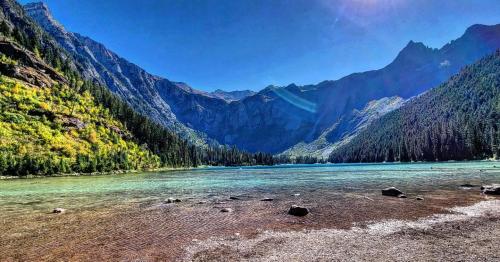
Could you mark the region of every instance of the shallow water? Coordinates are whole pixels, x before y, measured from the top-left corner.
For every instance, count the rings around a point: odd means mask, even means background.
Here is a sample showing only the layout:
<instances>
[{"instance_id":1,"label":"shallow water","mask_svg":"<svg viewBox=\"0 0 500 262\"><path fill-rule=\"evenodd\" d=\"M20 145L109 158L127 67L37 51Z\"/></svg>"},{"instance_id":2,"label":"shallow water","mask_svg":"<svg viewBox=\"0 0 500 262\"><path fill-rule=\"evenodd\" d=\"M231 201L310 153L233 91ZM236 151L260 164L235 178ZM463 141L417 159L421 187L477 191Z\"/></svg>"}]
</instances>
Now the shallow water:
<instances>
[{"instance_id":1,"label":"shallow water","mask_svg":"<svg viewBox=\"0 0 500 262\"><path fill-rule=\"evenodd\" d=\"M477 185L492 183L500 183L500 162L479 161L474 162L421 163L403 164L351 164L313 165L287 165L271 167L206 168L182 171L154 172L102 176L58 177L5 180L0 182L0 217L6 218L23 213L48 213L55 207L62 207L73 210L82 210L100 207L112 207L123 204L134 203L149 203L162 200L169 197L176 197L184 200L220 198L229 196L256 197L270 196L272 197L289 196L293 194L307 194L311 192L318 195L322 192L351 192L378 193L382 187L395 186L410 194L415 194L436 190L455 190L462 184L467 183Z\"/></svg>"}]
</instances>

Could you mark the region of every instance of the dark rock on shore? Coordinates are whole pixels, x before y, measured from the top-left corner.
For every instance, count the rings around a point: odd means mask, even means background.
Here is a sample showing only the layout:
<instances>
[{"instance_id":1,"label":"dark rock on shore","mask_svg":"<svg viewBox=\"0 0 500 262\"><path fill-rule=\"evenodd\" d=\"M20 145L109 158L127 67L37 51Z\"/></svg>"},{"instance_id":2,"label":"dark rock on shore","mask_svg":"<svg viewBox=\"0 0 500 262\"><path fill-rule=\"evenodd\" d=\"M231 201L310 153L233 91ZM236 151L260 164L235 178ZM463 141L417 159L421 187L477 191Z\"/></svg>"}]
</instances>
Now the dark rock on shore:
<instances>
[{"instance_id":1,"label":"dark rock on shore","mask_svg":"<svg viewBox=\"0 0 500 262\"><path fill-rule=\"evenodd\" d=\"M234 211L230 208L223 208L219 211L227 213L233 212Z\"/></svg>"},{"instance_id":2,"label":"dark rock on shore","mask_svg":"<svg viewBox=\"0 0 500 262\"><path fill-rule=\"evenodd\" d=\"M415 200L420 200L420 201L425 199L421 196L419 196L415 198L417 199Z\"/></svg>"},{"instance_id":3,"label":"dark rock on shore","mask_svg":"<svg viewBox=\"0 0 500 262\"><path fill-rule=\"evenodd\" d=\"M66 210L62 208L57 208L53 209L52 213L56 214L60 214L65 213Z\"/></svg>"},{"instance_id":4,"label":"dark rock on shore","mask_svg":"<svg viewBox=\"0 0 500 262\"><path fill-rule=\"evenodd\" d=\"M288 213L288 214L296 216L306 216L309 212L308 208L295 205L292 205L289 210Z\"/></svg>"},{"instance_id":5,"label":"dark rock on shore","mask_svg":"<svg viewBox=\"0 0 500 262\"><path fill-rule=\"evenodd\" d=\"M491 185L486 185L481 187L482 193L490 195L500 195L500 184L493 184Z\"/></svg>"},{"instance_id":6,"label":"dark rock on shore","mask_svg":"<svg viewBox=\"0 0 500 262\"><path fill-rule=\"evenodd\" d=\"M476 186L476 185L471 184L468 183L460 185L460 187L467 188L477 187Z\"/></svg>"},{"instance_id":7,"label":"dark rock on shore","mask_svg":"<svg viewBox=\"0 0 500 262\"><path fill-rule=\"evenodd\" d=\"M404 197L402 196L406 197L404 193L398 189L394 187L387 187L389 188L382 189L382 195L388 196L401 197L399 196Z\"/></svg>"},{"instance_id":8,"label":"dark rock on shore","mask_svg":"<svg viewBox=\"0 0 500 262\"><path fill-rule=\"evenodd\" d=\"M166 203L178 203L183 201L179 199L169 198L166 200Z\"/></svg>"},{"instance_id":9,"label":"dark rock on shore","mask_svg":"<svg viewBox=\"0 0 500 262\"><path fill-rule=\"evenodd\" d=\"M261 199L261 201L272 201L275 199L271 198L265 198Z\"/></svg>"},{"instance_id":10,"label":"dark rock on shore","mask_svg":"<svg viewBox=\"0 0 500 262\"><path fill-rule=\"evenodd\" d=\"M231 200L240 200L240 198L239 197L231 196L228 198Z\"/></svg>"}]
</instances>

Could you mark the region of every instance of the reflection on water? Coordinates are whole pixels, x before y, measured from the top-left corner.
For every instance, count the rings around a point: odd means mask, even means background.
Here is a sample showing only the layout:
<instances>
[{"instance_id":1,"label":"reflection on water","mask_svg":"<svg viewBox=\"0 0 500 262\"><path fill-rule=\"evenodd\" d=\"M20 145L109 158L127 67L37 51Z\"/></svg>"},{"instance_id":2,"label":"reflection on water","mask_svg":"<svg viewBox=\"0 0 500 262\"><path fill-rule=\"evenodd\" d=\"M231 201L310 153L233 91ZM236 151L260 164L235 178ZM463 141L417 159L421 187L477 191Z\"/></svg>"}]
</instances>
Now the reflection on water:
<instances>
[{"instance_id":1,"label":"reflection on water","mask_svg":"<svg viewBox=\"0 0 500 262\"><path fill-rule=\"evenodd\" d=\"M483 162L474 162L422 163L404 164L347 164L325 165L288 165L273 167L209 168L181 171L100 176L63 177L5 180L0 182L0 216L5 217L20 213L47 212L57 206L74 210L89 209L97 207L112 206L124 203L158 201L172 196L187 199L194 198L198 199L232 195L260 196L265 195L287 195L326 191L331 193L337 191L375 192L386 186L396 186L405 191L415 193L440 189L456 189L460 185L466 183L476 185L488 183L500 183L500 162Z\"/></svg>"}]
</instances>

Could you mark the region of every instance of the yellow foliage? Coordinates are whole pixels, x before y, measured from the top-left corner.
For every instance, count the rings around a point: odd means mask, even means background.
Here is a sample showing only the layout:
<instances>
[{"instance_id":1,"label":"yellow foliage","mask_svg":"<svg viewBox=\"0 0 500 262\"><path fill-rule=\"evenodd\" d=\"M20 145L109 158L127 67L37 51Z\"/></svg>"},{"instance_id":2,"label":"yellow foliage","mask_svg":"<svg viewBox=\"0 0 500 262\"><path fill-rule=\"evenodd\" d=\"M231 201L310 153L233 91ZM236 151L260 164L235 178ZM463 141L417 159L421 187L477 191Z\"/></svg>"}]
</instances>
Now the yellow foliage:
<instances>
[{"instance_id":1,"label":"yellow foliage","mask_svg":"<svg viewBox=\"0 0 500 262\"><path fill-rule=\"evenodd\" d=\"M95 160L108 158L113 160L113 154L118 154L121 158L126 159L128 164L122 163L121 168L147 168L156 167L160 165L158 156L152 154L141 148L132 141L126 141L108 128L113 125L125 131L121 123L111 117L107 109L95 104L93 98L89 92L79 94L74 90L66 86L41 87L37 88L25 86L16 81L0 76L0 106L2 110L0 114L0 150L2 154L7 152L21 159L26 156L36 159L48 165L53 165L58 172L68 172L75 168L82 168L86 165L76 161L80 157L84 156L89 171L96 167L88 167ZM34 114L29 112L33 109L41 109ZM97 161L94 165L101 164ZM73 111L73 116L69 114Z\"/></svg>"}]
</instances>

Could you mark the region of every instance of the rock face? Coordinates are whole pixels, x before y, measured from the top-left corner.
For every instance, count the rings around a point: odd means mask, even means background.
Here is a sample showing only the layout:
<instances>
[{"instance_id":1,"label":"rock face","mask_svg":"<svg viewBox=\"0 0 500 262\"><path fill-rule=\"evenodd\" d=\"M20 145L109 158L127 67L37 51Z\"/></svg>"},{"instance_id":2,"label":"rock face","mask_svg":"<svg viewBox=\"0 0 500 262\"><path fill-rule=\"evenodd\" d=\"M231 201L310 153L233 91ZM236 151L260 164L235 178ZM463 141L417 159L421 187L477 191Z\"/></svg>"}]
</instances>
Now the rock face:
<instances>
[{"instance_id":1,"label":"rock face","mask_svg":"<svg viewBox=\"0 0 500 262\"><path fill-rule=\"evenodd\" d=\"M79 68L83 75L106 84L110 89L142 113L193 141L205 141L213 139L222 144L235 145L239 148L253 152L260 151L272 153L280 153L301 142L308 144L318 139L324 134L329 144L333 144L344 137L343 132L325 133L329 129L333 129L340 119L348 117L356 110L362 110L370 101L396 96L406 99L419 94L443 82L465 65L470 64L500 47L500 25L491 26L477 25L471 26L462 37L438 49L428 48L424 44L410 41L390 64L382 69L353 74L334 81L325 81L315 85L298 86L293 84L283 87L270 86L253 95L217 92L209 93L196 90L183 83L175 82L149 74L139 67L118 56L103 45L87 37L68 32L52 18L46 6L42 4L29 4L25 6L28 13L73 56L80 62Z\"/></svg>"},{"instance_id":2,"label":"rock face","mask_svg":"<svg viewBox=\"0 0 500 262\"><path fill-rule=\"evenodd\" d=\"M148 73L141 68L131 63L109 50L103 45L87 37L67 31L63 26L54 19L47 6L43 3L30 3L24 6L26 12L72 56L79 63L78 69L83 76L106 85L134 108L159 123L196 143L204 140L204 135L189 128L182 123L178 121L170 106L160 93L166 94L167 89L176 89L167 93L176 93L182 97L196 94L178 87L175 83Z\"/></svg>"},{"instance_id":3,"label":"rock face","mask_svg":"<svg viewBox=\"0 0 500 262\"><path fill-rule=\"evenodd\" d=\"M305 216L310 213L309 212L308 208L295 205L292 205L287 213L294 216Z\"/></svg>"},{"instance_id":4,"label":"rock face","mask_svg":"<svg viewBox=\"0 0 500 262\"><path fill-rule=\"evenodd\" d=\"M405 194L401 191L398 189L394 187L387 187L389 188L382 189L382 195L388 196L392 196L397 197L406 198Z\"/></svg>"},{"instance_id":5,"label":"rock face","mask_svg":"<svg viewBox=\"0 0 500 262\"><path fill-rule=\"evenodd\" d=\"M494 185L489 185L483 186L481 187L482 193L490 195L500 195L500 184L492 184Z\"/></svg>"},{"instance_id":6,"label":"rock face","mask_svg":"<svg viewBox=\"0 0 500 262\"><path fill-rule=\"evenodd\" d=\"M62 83L67 83L67 80L53 69L38 59L34 53L24 50L23 48L12 42L6 41L0 41L0 53L4 54L15 61L23 61L23 63L14 65L0 64L0 72L4 75L8 75L34 85L41 86L51 86L56 81Z\"/></svg>"}]
</instances>

